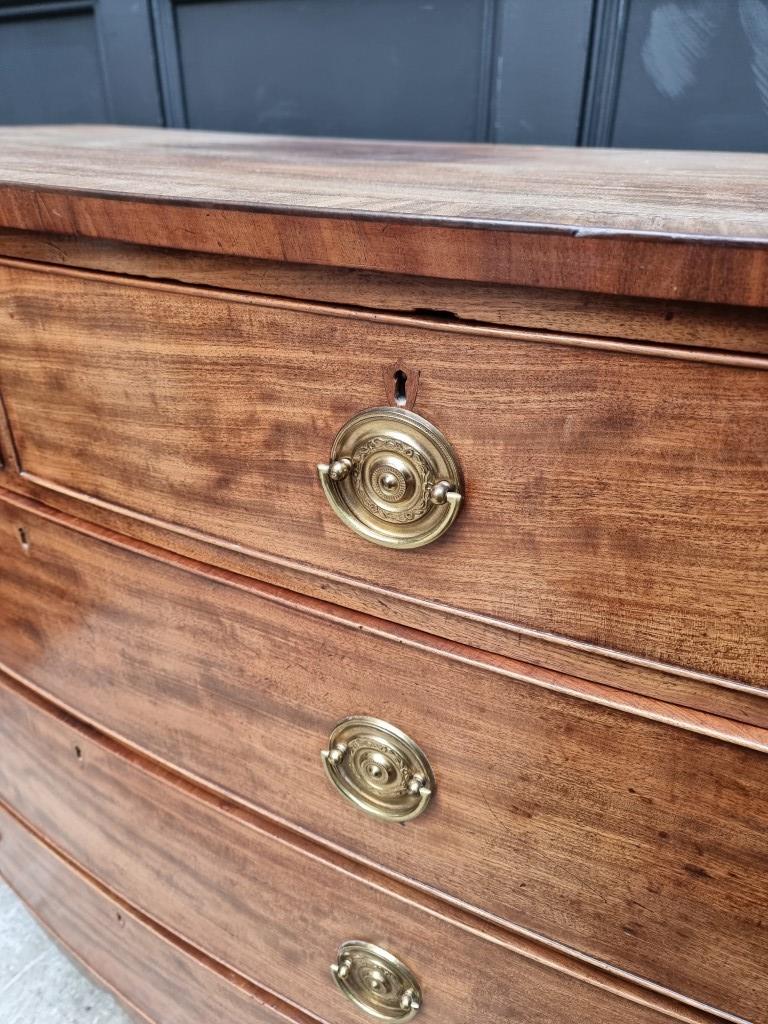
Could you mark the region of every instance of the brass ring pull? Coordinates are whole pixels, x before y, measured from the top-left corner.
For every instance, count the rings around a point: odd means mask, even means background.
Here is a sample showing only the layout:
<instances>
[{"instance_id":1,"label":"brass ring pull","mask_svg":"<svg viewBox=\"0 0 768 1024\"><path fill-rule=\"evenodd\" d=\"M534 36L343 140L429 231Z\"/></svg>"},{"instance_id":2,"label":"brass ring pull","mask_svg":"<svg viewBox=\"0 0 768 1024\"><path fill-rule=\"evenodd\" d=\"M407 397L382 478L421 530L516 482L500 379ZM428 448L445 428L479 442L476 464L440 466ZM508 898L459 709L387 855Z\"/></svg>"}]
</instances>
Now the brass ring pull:
<instances>
[{"instance_id":1,"label":"brass ring pull","mask_svg":"<svg viewBox=\"0 0 768 1024\"><path fill-rule=\"evenodd\" d=\"M337 986L351 1002L364 1012L378 1020L404 1022L412 1020L420 1009L422 1000L420 987L410 969L387 950L367 942L354 940L343 943L338 950L336 962L331 965L331 972Z\"/></svg>"},{"instance_id":2,"label":"brass ring pull","mask_svg":"<svg viewBox=\"0 0 768 1024\"><path fill-rule=\"evenodd\" d=\"M434 775L425 754L411 738L389 723L368 716L353 716L340 722L331 735L328 749L322 752L323 762L330 781L346 799L367 813L386 821L401 822L411 820L424 812L432 799L435 787Z\"/></svg>"},{"instance_id":3,"label":"brass ring pull","mask_svg":"<svg viewBox=\"0 0 768 1024\"><path fill-rule=\"evenodd\" d=\"M462 501L461 476L456 456L442 433L430 422L408 410L384 406L359 413L342 427L333 442L329 462L317 464L320 480L328 502L342 521L362 537L379 545L404 549L421 547L434 541L446 531L455 519Z\"/></svg>"}]
</instances>

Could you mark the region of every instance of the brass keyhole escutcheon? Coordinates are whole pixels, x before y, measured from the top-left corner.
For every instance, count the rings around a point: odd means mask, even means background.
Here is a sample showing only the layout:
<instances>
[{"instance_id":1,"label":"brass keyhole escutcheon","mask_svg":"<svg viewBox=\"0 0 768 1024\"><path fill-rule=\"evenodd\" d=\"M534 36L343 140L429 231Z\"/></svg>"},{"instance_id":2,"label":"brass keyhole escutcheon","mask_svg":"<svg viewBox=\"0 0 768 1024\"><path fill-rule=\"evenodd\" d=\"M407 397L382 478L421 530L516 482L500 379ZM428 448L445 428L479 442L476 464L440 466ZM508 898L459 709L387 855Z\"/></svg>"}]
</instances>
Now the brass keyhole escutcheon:
<instances>
[{"instance_id":1,"label":"brass keyhole escutcheon","mask_svg":"<svg viewBox=\"0 0 768 1024\"><path fill-rule=\"evenodd\" d=\"M331 965L331 973L338 987L349 1000L368 1015L378 1020L404 1022L412 1020L421 1008L422 999L420 987L411 970L390 952L373 944L358 940L351 940L342 944L338 950L336 962Z\"/></svg>"},{"instance_id":2,"label":"brass keyhole escutcheon","mask_svg":"<svg viewBox=\"0 0 768 1024\"><path fill-rule=\"evenodd\" d=\"M462 481L457 459L448 441L432 423L408 410L397 407L382 407L361 412L346 423L333 441L329 462L317 464L320 480L328 502L342 521L362 537L379 545L404 549L420 547L433 542L444 533L455 519L462 501Z\"/></svg>"},{"instance_id":3,"label":"brass keyhole escutcheon","mask_svg":"<svg viewBox=\"0 0 768 1024\"><path fill-rule=\"evenodd\" d=\"M340 722L332 732L327 750L321 752L328 778L344 797L366 813L387 821L402 822L416 818L427 809L435 789L435 778L426 756L416 743L400 730L384 721L369 716L352 716Z\"/></svg>"}]
</instances>

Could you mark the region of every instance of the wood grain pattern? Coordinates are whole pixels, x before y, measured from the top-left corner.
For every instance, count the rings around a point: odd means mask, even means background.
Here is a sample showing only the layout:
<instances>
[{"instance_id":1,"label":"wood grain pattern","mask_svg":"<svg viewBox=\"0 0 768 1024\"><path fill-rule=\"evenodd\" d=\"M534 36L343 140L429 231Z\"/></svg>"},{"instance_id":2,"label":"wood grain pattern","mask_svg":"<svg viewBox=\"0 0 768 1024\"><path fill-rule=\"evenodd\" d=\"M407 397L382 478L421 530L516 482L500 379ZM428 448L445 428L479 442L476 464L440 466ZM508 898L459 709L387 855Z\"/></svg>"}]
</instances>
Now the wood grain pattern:
<instances>
[{"instance_id":1,"label":"wood grain pattern","mask_svg":"<svg viewBox=\"0 0 768 1024\"><path fill-rule=\"evenodd\" d=\"M322 570L466 611L760 687L766 686L765 558L768 547L768 492L765 465L768 377L759 360L708 353L640 357L638 347L618 344L616 352L578 348L572 339L509 331L458 334L447 326L166 286L144 286L73 272L43 273L4 265L0 270L0 380L23 470L34 483L65 488L217 543ZM441 427L459 453L467 481L467 507L444 540L418 552L392 553L355 539L326 506L314 473L338 428L354 413L385 400L382 370L400 359L420 370L418 411Z\"/></svg>"},{"instance_id":2,"label":"wood grain pattern","mask_svg":"<svg viewBox=\"0 0 768 1024\"><path fill-rule=\"evenodd\" d=\"M360 1019L331 986L327 967L342 939L363 936L391 948L417 969L426 990L425 1024L593 1021L768 1024L766 962L768 729L767 625L768 219L763 205L766 156L636 153L290 139L102 128L0 129L0 254L0 302L0 453L3 461L0 518L0 797L14 806L0 835L0 865L130 995L131 1012L187 1021L220 1018L348 1023ZM357 410L392 400L392 370L408 367L409 404L438 424L458 449L467 476L466 511L444 542L417 553L384 552L351 537L325 506L313 472L339 426ZM393 720L426 748L439 782L429 814L402 828L367 820L327 785L318 755L335 723L355 712ZM29 495L133 536L129 538L33 503ZM31 259L100 269L100 274L28 263ZM510 649L548 668L509 659Z\"/></svg>"},{"instance_id":3,"label":"wood grain pattern","mask_svg":"<svg viewBox=\"0 0 768 1024\"><path fill-rule=\"evenodd\" d=\"M0 660L4 668L95 724L211 786L431 890L700 1000L748 1016L753 1010L732 987L735 975L758 996L764 971L765 926L760 917L768 892L764 793L768 787L768 731L734 727L727 743L727 724L701 716L675 719L671 708L638 704L631 710L607 706L612 691L583 690L584 700L573 695L579 682L512 662L494 660L396 627L180 562L159 551L130 552L124 541L100 542L13 509L0 519L0 548L6 572L0 583ZM426 750L438 778L438 798L431 812L405 828L370 821L345 804L324 778L319 754L335 724L349 714L372 714L400 725ZM22 551L15 531L24 527L30 550ZM721 729L719 740L690 730ZM759 745L762 753L733 744Z\"/></svg>"},{"instance_id":4,"label":"wood grain pattern","mask_svg":"<svg viewBox=\"0 0 768 1024\"><path fill-rule=\"evenodd\" d=\"M56 716L9 684L0 686L0 735L7 755L0 762L0 796L37 829L122 898L235 971L277 992L289 992L294 1001L335 1024L359 1024L359 1012L346 1005L329 979L328 966L339 943L350 937L364 938L393 950L418 972L425 996L419 1019L428 1024L466 1024L470 1022L556 1024L580 1020L602 1020L619 1024L646 1024L668 1018L704 1024L706 1013L628 983L485 925L424 896L417 897L393 881L383 888L375 875L296 838L291 840L264 820L192 788L106 740ZM742 1001L764 996L762 979L757 992L744 992ZM756 1024L764 1024L764 997L757 1008Z\"/></svg>"},{"instance_id":5,"label":"wood grain pattern","mask_svg":"<svg viewBox=\"0 0 768 1024\"><path fill-rule=\"evenodd\" d=\"M723 154L298 139L112 127L4 128L0 136L0 226L266 259L467 280L748 305L768 305L768 237L763 198L767 161L763 154Z\"/></svg>"},{"instance_id":6,"label":"wood grain pattern","mask_svg":"<svg viewBox=\"0 0 768 1024\"><path fill-rule=\"evenodd\" d=\"M0 804L0 874L62 947L102 985L107 986L135 1017L157 1024L211 1024L222 1019L235 1024L313 1024L317 1019L296 1010L203 955L193 947L177 941L142 914L117 899L39 838Z\"/></svg>"},{"instance_id":7,"label":"wood grain pattern","mask_svg":"<svg viewBox=\"0 0 768 1024\"><path fill-rule=\"evenodd\" d=\"M414 600L382 587L344 579L330 571L307 571L306 566L293 566L284 560L246 554L182 533L36 483L11 471L5 475L3 500L17 508L34 510L38 514L83 529L82 516L113 534L118 533L205 564L364 613L457 642L466 647L547 668L618 690L612 699L619 702L630 694L643 694L689 710L700 711L763 728L768 727L768 706L763 688L712 680L690 671L586 644L579 644L564 637L519 627L480 615L461 614L433 599Z\"/></svg>"},{"instance_id":8,"label":"wood grain pattern","mask_svg":"<svg viewBox=\"0 0 768 1024\"><path fill-rule=\"evenodd\" d=\"M11 474L17 475L19 470L18 462L2 395L0 393L0 473L6 470Z\"/></svg>"},{"instance_id":9,"label":"wood grain pattern","mask_svg":"<svg viewBox=\"0 0 768 1024\"><path fill-rule=\"evenodd\" d=\"M479 323L744 352L768 354L768 313L765 309L687 302L665 301L548 289L495 285L270 261L180 251L79 237L0 229L0 254L14 258L152 279L161 279L275 296Z\"/></svg>"}]
</instances>

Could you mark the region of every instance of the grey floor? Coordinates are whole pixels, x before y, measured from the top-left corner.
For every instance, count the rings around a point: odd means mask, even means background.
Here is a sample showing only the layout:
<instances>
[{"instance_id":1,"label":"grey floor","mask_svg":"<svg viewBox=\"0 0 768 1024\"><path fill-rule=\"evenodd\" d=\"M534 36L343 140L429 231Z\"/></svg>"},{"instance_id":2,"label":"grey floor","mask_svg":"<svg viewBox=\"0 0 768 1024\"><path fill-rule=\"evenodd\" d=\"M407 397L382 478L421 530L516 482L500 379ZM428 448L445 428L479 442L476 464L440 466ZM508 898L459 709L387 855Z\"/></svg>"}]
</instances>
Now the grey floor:
<instances>
[{"instance_id":1,"label":"grey floor","mask_svg":"<svg viewBox=\"0 0 768 1024\"><path fill-rule=\"evenodd\" d=\"M133 1024L108 993L92 985L47 936L10 889L0 880L0 1023L5 1024Z\"/></svg>"}]
</instances>

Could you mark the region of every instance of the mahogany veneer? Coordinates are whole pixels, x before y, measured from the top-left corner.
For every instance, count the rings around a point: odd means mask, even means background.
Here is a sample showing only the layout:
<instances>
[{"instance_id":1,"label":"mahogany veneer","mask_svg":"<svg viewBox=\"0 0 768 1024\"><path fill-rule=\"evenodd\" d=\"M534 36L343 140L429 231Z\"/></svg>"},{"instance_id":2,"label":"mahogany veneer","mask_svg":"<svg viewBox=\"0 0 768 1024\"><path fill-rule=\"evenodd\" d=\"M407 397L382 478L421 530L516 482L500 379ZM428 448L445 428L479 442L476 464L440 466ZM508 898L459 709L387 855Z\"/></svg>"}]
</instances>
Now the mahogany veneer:
<instances>
[{"instance_id":1,"label":"mahogany veneer","mask_svg":"<svg viewBox=\"0 0 768 1024\"><path fill-rule=\"evenodd\" d=\"M301 140L116 128L0 129L0 801L0 870L60 941L137 1013L156 1024L240 1021L346 1024L372 1019L333 984L332 961L342 988L362 984L338 948L353 938L388 949L414 972L400 1012L437 1024L600 1021L768 1024L768 670L768 264L768 221L760 195L768 163L763 155L643 153ZM424 491L435 508L463 493L462 509L444 537L416 550L393 550L366 542L328 506L346 478L378 495L361 462L329 454L336 431L357 412L403 406L443 431L461 466L455 480ZM397 800L422 799L421 815L401 823L368 816L328 782L321 757L330 776L355 769L374 786L405 779ZM350 714L391 723L416 743L436 782L380 746L333 745L334 728ZM389 436L387 489L413 487L407 444ZM329 461L324 494L315 465Z\"/></svg>"},{"instance_id":2,"label":"mahogany veneer","mask_svg":"<svg viewBox=\"0 0 768 1024\"><path fill-rule=\"evenodd\" d=\"M768 429L768 374L749 358L674 350L584 348L584 338L461 330L324 307L315 310L250 297L0 265L3 394L22 474L44 488L67 491L239 550L343 575L420 600L434 598L464 614L479 614L675 666L705 676L712 685L747 684L764 689L768 633L768 606L760 600L768 526L768 485L762 462ZM419 375L417 408L450 438L468 474L465 512L440 544L405 555L349 541L348 531L320 502L314 472L337 429L358 410L387 403L383 370L399 361Z\"/></svg>"},{"instance_id":3,"label":"mahogany veneer","mask_svg":"<svg viewBox=\"0 0 768 1024\"><path fill-rule=\"evenodd\" d=\"M0 689L0 728L15 771L0 773L0 796L66 853L116 893L183 939L201 944L223 964L273 990L285 991L316 1015L335 1024L357 1024L361 1013L345 1004L326 977L338 943L361 932L419 966L426 993L423 1021L489 1022L600 1019L619 1022L656 1021L652 997L640 998L648 1007L620 997L621 983L592 976L587 969L559 970L557 956L533 955L526 945L471 923L393 885L388 892L373 875L302 845L232 805L196 792L147 764L38 707L7 685Z\"/></svg>"},{"instance_id":4,"label":"mahogany veneer","mask_svg":"<svg viewBox=\"0 0 768 1024\"><path fill-rule=\"evenodd\" d=\"M0 224L9 227L273 260L469 280L759 306L768 304L764 201L765 157L760 154L703 153L325 140L117 127L50 126L45 128L3 128L0 135Z\"/></svg>"},{"instance_id":5,"label":"mahogany veneer","mask_svg":"<svg viewBox=\"0 0 768 1024\"><path fill-rule=\"evenodd\" d=\"M657 701L619 702L616 691L578 681L445 642L181 561L158 550L76 532L0 501L0 550L7 573L0 581L0 649L8 651L1 667L76 714L189 775L389 870L502 919L728 1010L732 975L755 988L765 965L760 917L765 891L768 771L766 731L672 710ZM403 830L389 823L365 821L324 782L319 754L336 722L350 714L367 714L401 725L423 746L441 783L434 808ZM19 545L18 530L23 528L30 552Z\"/></svg>"},{"instance_id":6,"label":"mahogany veneer","mask_svg":"<svg viewBox=\"0 0 768 1024\"><path fill-rule=\"evenodd\" d=\"M97 982L107 986L140 1021L155 1020L170 1024L208 1024L219 1019L238 1024L312 1024L313 1019L211 960L123 902L50 846L5 807L0 804L0 872L68 954L81 963Z\"/></svg>"}]
</instances>

